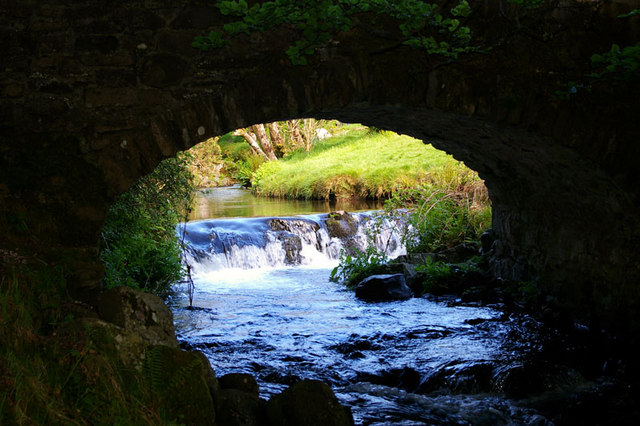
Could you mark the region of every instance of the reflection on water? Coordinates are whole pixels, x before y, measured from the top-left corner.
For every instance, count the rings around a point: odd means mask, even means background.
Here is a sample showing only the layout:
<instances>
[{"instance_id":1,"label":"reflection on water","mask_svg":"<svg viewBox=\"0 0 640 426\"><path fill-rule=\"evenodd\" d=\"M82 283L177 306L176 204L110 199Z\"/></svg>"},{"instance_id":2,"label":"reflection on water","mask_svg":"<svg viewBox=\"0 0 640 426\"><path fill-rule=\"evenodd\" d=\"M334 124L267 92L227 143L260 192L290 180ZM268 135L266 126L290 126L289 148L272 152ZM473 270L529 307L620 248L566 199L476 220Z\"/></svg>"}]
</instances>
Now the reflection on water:
<instances>
[{"instance_id":1,"label":"reflection on water","mask_svg":"<svg viewBox=\"0 0 640 426\"><path fill-rule=\"evenodd\" d=\"M295 200L278 198L256 197L251 192L236 185L237 186L201 190L196 193L193 210L189 218L191 220L232 217L250 217L287 216L303 214L321 213L340 210L351 211L359 211L381 209L383 201L354 199L318 200Z\"/></svg>"}]
</instances>

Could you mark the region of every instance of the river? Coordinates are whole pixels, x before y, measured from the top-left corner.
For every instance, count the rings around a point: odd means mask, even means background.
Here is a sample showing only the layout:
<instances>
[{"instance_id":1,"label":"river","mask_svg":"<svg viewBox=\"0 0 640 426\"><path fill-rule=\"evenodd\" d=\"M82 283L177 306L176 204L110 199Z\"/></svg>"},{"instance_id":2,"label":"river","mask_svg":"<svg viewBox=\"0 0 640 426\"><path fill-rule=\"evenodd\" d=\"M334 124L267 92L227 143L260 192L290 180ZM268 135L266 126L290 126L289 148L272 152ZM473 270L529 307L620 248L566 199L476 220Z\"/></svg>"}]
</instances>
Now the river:
<instances>
[{"instance_id":1,"label":"river","mask_svg":"<svg viewBox=\"0 0 640 426\"><path fill-rule=\"evenodd\" d=\"M528 317L504 314L497 306L463 305L456 299L413 298L406 301L369 303L359 300L341 285L329 280L331 269L337 265L340 249L348 244L364 247L368 243L364 231L371 218L372 212L355 213L358 231L349 238L330 237L327 227L326 205L278 200L257 200L240 188L212 189L200 196L194 219L186 224L189 261L192 265L195 285L194 309L189 311L187 297L178 297L173 304L176 331L183 347L203 351L219 376L229 373L249 373L257 377L262 397L266 399L300 379L319 379L331 385L341 402L351 407L356 424L548 424L540 414L504 396L503 388L511 367L519 364L531 348L527 341L538 325ZM391 228L383 241L394 241L388 247L393 258L405 250Z\"/></svg>"}]
</instances>

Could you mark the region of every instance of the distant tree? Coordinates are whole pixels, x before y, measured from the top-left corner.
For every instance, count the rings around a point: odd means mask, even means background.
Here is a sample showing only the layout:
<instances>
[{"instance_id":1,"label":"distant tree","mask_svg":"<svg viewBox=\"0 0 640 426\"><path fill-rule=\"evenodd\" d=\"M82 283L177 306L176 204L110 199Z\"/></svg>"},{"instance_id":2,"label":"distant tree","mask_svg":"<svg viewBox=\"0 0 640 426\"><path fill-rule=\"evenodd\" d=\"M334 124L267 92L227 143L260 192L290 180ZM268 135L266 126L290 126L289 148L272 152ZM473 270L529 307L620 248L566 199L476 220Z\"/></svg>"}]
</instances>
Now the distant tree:
<instances>
[{"instance_id":1,"label":"distant tree","mask_svg":"<svg viewBox=\"0 0 640 426\"><path fill-rule=\"evenodd\" d=\"M268 161L273 161L283 157L288 153L296 149L304 148L307 152L311 150L316 139L318 130L327 124L324 120L305 119L303 120L289 120L285 122L273 122L265 124L259 124L253 125L248 128L238 129L232 133L236 136L241 136L250 146L253 153L262 157Z\"/></svg>"}]
</instances>

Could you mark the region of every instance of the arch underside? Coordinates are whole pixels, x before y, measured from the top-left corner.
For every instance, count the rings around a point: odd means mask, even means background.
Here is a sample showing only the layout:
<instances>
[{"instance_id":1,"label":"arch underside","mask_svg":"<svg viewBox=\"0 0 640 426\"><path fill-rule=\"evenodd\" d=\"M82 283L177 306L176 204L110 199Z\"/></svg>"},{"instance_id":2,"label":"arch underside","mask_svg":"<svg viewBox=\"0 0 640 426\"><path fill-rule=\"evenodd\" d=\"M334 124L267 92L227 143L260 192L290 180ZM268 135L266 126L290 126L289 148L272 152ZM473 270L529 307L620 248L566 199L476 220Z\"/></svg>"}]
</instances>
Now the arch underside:
<instances>
[{"instance_id":1,"label":"arch underside","mask_svg":"<svg viewBox=\"0 0 640 426\"><path fill-rule=\"evenodd\" d=\"M507 31L509 38L499 40L495 24L496 1L477 11L474 32L498 46L489 53L469 56L453 63L428 57L399 44L396 29L382 26L375 33L365 30L343 34L316 52L308 67L292 67L283 52L296 35L283 30L240 38L227 48L206 54L184 46L223 18L208 1L161 1L152 9L143 1L129 1L126 8L108 8L88 0L90 16L71 8L60 8L54 1L20 7L2 16L8 66L3 74L0 168L0 236L5 247L63 247L75 254L67 257L77 298L99 291L102 273L97 257L98 236L110 201L164 159L207 138L255 123L304 117L327 118L357 122L413 136L447 152L477 171L487 184L493 204L493 228L498 238L491 262L495 275L514 281L536 280L550 299L549 306L577 317L617 326L639 319L640 219L635 159L640 158L639 132L636 125L638 89L597 92L563 100L553 97L559 83L582 70L593 52L608 50L602 31L621 37L633 37L635 29L617 22L617 2L596 16L584 4L546 16L559 28L545 41ZM590 29L581 24L587 16L595 22Z\"/></svg>"}]
</instances>

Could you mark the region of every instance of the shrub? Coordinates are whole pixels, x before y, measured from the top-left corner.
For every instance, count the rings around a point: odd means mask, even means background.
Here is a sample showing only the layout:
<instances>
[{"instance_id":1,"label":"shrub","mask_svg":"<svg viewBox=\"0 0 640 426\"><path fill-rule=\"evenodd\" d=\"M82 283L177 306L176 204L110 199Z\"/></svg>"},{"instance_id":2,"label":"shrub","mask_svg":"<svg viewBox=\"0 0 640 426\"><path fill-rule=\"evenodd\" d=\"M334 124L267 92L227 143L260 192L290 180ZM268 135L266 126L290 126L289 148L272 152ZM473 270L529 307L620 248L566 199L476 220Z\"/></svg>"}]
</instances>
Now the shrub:
<instances>
[{"instance_id":1,"label":"shrub","mask_svg":"<svg viewBox=\"0 0 640 426\"><path fill-rule=\"evenodd\" d=\"M411 189L400 189L385 204L385 215L392 218L405 217L404 225L401 230L403 240L409 253L436 252L466 242L478 240L481 233L489 227L491 222L491 211L489 199L484 185L474 172L467 170L461 170L456 173L450 168L446 168L438 176L439 183L430 183Z\"/></svg>"},{"instance_id":2,"label":"shrub","mask_svg":"<svg viewBox=\"0 0 640 426\"><path fill-rule=\"evenodd\" d=\"M385 253L378 251L375 245L370 245L363 251L357 248L349 251L343 249L340 254L340 262L338 266L332 270L330 279L337 282L340 281L349 287L354 287L361 281L369 276L379 274L384 272L388 259Z\"/></svg>"},{"instance_id":3,"label":"shrub","mask_svg":"<svg viewBox=\"0 0 640 426\"><path fill-rule=\"evenodd\" d=\"M104 282L106 287L125 286L133 287L165 297L171 294L171 286L183 277L183 269L176 227L177 223L184 218L190 208L194 189L192 175L189 169L190 156L182 154L177 157L163 161L153 173L140 179L129 191L121 195L111 206L102 233L102 245L101 258L105 264L105 275Z\"/></svg>"}]
</instances>

